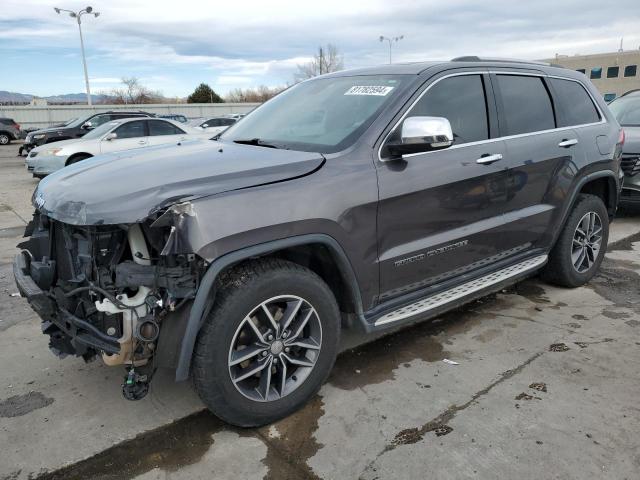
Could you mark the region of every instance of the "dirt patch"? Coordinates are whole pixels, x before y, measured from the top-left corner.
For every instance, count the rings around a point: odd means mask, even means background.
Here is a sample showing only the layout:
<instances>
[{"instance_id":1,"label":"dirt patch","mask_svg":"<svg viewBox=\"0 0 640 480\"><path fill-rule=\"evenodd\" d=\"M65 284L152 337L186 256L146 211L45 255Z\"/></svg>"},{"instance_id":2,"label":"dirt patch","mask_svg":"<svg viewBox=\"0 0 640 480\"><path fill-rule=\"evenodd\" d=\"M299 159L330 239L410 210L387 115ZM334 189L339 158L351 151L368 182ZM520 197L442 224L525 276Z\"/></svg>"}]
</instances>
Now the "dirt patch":
<instances>
[{"instance_id":1,"label":"dirt patch","mask_svg":"<svg viewBox=\"0 0 640 480\"><path fill-rule=\"evenodd\" d=\"M499 329L495 328L489 328L489 329L479 334L472 337L473 339L478 341L482 343L487 343L501 336L503 332Z\"/></svg>"},{"instance_id":2,"label":"dirt patch","mask_svg":"<svg viewBox=\"0 0 640 480\"><path fill-rule=\"evenodd\" d=\"M558 343L550 345L549 350L549 351L554 352L564 352L570 350L570 349L566 344L562 343Z\"/></svg>"},{"instance_id":3,"label":"dirt patch","mask_svg":"<svg viewBox=\"0 0 640 480\"><path fill-rule=\"evenodd\" d=\"M632 319L625 322L628 326L635 327L640 326L640 321Z\"/></svg>"},{"instance_id":4,"label":"dirt patch","mask_svg":"<svg viewBox=\"0 0 640 480\"><path fill-rule=\"evenodd\" d=\"M29 392L29 393L10 397L0 402L0 418L10 418L22 416L34 411L45 407L53 403L54 399L46 396L39 392Z\"/></svg>"},{"instance_id":5,"label":"dirt patch","mask_svg":"<svg viewBox=\"0 0 640 480\"><path fill-rule=\"evenodd\" d=\"M587 320L589 319L585 316L580 314L575 314L571 316L573 319L583 321Z\"/></svg>"},{"instance_id":6,"label":"dirt patch","mask_svg":"<svg viewBox=\"0 0 640 480\"><path fill-rule=\"evenodd\" d=\"M515 400L527 400L527 401L536 399L537 400L541 400L541 398L536 396L531 395L524 392L522 392L515 397Z\"/></svg>"},{"instance_id":7,"label":"dirt patch","mask_svg":"<svg viewBox=\"0 0 640 480\"><path fill-rule=\"evenodd\" d=\"M605 310L601 313L606 317L612 319L621 319L628 318L631 316L627 313L621 312L617 312L606 310Z\"/></svg>"},{"instance_id":8,"label":"dirt patch","mask_svg":"<svg viewBox=\"0 0 640 480\"><path fill-rule=\"evenodd\" d=\"M607 250L608 252L625 250L629 251L633 251L633 243L640 242L640 233L636 233L636 234L608 245Z\"/></svg>"},{"instance_id":9,"label":"dirt patch","mask_svg":"<svg viewBox=\"0 0 640 480\"><path fill-rule=\"evenodd\" d=\"M547 386L545 383L539 382L535 382L531 384L530 383L529 388L530 388L537 391L543 392L547 392Z\"/></svg>"}]
</instances>

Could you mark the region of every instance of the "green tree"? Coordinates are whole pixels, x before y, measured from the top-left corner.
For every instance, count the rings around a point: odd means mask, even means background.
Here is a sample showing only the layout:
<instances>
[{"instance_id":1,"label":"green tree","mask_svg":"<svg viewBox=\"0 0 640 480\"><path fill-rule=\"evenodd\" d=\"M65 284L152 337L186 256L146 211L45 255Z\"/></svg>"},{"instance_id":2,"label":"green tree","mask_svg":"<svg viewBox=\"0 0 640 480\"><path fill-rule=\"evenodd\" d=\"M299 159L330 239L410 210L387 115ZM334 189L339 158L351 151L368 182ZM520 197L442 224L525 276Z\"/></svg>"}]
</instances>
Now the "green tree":
<instances>
[{"instance_id":1,"label":"green tree","mask_svg":"<svg viewBox=\"0 0 640 480\"><path fill-rule=\"evenodd\" d=\"M187 103L223 103L224 101L210 86L202 82L187 99Z\"/></svg>"}]
</instances>

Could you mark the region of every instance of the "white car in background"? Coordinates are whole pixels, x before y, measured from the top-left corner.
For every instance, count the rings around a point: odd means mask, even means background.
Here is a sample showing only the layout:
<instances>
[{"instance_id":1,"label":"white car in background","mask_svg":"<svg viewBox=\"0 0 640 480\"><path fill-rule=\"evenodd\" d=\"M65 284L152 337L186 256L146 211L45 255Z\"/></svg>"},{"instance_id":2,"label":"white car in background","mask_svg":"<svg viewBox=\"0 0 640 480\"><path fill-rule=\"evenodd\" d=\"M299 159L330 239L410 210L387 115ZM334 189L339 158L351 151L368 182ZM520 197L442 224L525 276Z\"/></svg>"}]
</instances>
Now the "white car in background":
<instances>
[{"instance_id":1,"label":"white car in background","mask_svg":"<svg viewBox=\"0 0 640 480\"><path fill-rule=\"evenodd\" d=\"M238 118L224 116L222 117L207 117L194 120L192 124L194 127L202 131L207 132L213 135L217 135L225 130L230 126L237 122Z\"/></svg>"},{"instance_id":2,"label":"white car in background","mask_svg":"<svg viewBox=\"0 0 640 480\"><path fill-rule=\"evenodd\" d=\"M26 160L27 169L34 177L41 178L68 165L102 154L152 146L175 143L195 138L208 139L212 137L212 133L191 127L172 120L153 118L141 118L137 117L111 121L101 125L80 138L46 144L32 149Z\"/></svg>"}]
</instances>

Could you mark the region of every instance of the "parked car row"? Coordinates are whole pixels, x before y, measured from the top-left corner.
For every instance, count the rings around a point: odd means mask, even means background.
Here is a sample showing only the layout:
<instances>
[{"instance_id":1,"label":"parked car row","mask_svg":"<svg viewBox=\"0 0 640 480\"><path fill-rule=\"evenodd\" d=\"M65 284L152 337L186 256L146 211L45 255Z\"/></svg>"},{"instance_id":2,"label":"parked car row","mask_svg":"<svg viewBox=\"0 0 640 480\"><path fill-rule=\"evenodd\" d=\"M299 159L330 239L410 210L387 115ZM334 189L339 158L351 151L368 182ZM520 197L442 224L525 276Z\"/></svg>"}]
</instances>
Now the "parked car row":
<instances>
[{"instance_id":1,"label":"parked car row","mask_svg":"<svg viewBox=\"0 0 640 480\"><path fill-rule=\"evenodd\" d=\"M27 169L34 177L41 178L69 165L82 161L97 155L159 145L170 144L192 139L208 139L212 137L210 132L193 128L187 125L171 120L151 117L145 118L142 114L130 118L114 119L93 128L82 137L48 143L32 149L26 160Z\"/></svg>"},{"instance_id":2,"label":"parked car row","mask_svg":"<svg viewBox=\"0 0 640 480\"><path fill-rule=\"evenodd\" d=\"M624 172L625 177L621 194L621 204L631 206L640 206L640 90L634 90L619 97L609 103L609 108L625 131L625 145L622 153L621 166Z\"/></svg>"},{"instance_id":3,"label":"parked car row","mask_svg":"<svg viewBox=\"0 0 640 480\"><path fill-rule=\"evenodd\" d=\"M27 154L26 165L28 170L34 177L41 178L63 167L100 154L171 143L193 139L211 138L227 129L231 125L237 122L245 114L231 114L222 116L195 119L189 122L185 115L173 114L159 116L143 111L123 111L119 110L96 113L72 119L65 123L48 128L28 132L18 154ZM23 133L18 124L9 118L0 118L0 144L7 144L20 138Z\"/></svg>"}]
</instances>

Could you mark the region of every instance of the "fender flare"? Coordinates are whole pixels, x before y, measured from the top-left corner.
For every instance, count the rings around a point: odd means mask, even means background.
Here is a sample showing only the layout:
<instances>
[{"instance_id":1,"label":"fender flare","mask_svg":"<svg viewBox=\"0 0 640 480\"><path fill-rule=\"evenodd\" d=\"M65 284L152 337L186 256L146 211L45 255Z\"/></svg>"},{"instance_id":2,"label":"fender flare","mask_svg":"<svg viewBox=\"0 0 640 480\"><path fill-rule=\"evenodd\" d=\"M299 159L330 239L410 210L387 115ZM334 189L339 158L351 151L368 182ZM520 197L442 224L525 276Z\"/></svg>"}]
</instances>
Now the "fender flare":
<instances>
[{"instance_id":1,"label":"fender flare","mask_svg":"<svg viewBox=\"0 0 640 480\"><path fill-rule=\"evenodd\" d=\"M247 259L290 247L313 244L322 244L331 250L337 260L337 266L343 277L353 299L357 315L361 317L363 313L361 296L356 276L352 266L346 254L340 244L331 236L324 234L306 234L272 241L248 247L228 253L216 259L211 263L203 277L190 310L185 331L182 340L179 353L175 379L177 382L187 380L196 339L212 301L215 297L215 281L221 272L228 267Z\"/></svg>"},{"instance_id":2,"label":"fender flare","mask_svg":"<svg viewBox=\"0 0 640 480\"><path fill-rule=\"evenodd\" d=\"M563 213L560 226L554 234L553 243L554 246L570 214L578 196L583 187L591 181L601 178L607 178L613 180L615 191L610 193L614 195L614 214L619 200L621 184L621 179L617 177L614 171L610 170L603 170L583 176L577 183L573 189L570 196L570 201L566 203L568 206Z\"/></svg>"}]
</instances>

